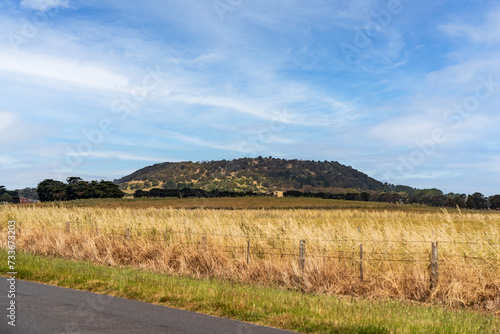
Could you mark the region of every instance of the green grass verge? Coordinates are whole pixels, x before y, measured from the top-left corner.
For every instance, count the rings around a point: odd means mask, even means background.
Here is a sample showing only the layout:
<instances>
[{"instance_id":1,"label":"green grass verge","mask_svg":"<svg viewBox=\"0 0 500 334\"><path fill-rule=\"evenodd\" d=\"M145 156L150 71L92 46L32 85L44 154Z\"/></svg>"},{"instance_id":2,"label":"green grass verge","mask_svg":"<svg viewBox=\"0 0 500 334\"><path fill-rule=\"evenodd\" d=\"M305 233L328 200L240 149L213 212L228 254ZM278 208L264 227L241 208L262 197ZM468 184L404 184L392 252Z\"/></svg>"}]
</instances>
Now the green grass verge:
<instances>
[{"instance_id":1,"label":"green grass verge","mask_svg":"<svg viewBox=\"0 0 500 334\"><path fill-rule=\"evenodd\" d=\"M305 294L300 292L207 279L199 279L154 273L131 268L117 268L57 258L50 258L18 252L16 256L17 278L65 287L112 295L229 318L308 333L500 333L500 318L465 310L448 310L435 306L415 304L409 302L350 299ZM7 261L0 261L1 272L8 272ZM3 258L7 260L7 250L0 250Z\"/></svg>"}]
</instances>

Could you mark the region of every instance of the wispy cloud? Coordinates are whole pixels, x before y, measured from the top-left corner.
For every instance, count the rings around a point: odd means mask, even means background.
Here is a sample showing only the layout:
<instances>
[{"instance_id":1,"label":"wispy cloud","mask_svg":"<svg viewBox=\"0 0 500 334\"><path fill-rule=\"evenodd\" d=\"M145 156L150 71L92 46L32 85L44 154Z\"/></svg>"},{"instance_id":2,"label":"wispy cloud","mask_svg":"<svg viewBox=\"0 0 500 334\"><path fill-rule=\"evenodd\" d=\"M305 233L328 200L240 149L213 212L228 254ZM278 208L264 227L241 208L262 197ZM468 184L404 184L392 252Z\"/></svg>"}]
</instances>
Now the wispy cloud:
<instances>
[{"instance_id":1,"label":"wispy cloud","mask_svg":"<svg viewBox=\"0 0 500 334\"><path fill-rule=\"evenodd\" d=\"M0 155L0 168L2 169L11 170L21 168L29 166L28 165L11 156L5 155Z\"/></svg>"},{"instance_id":2,"label":"wispy cloud","mask_svg":"<svg viewBox=\"0 0 500 334\"><path fill-rule=\"evenodd\" d=\"M468 22L458 22L446 23L439 26L442 31L454 37L465 38L478 43L495 43L500 41L500 7L492 10L481 20L482 22L478 24L472 24Z\"/></svg>"},{"instance_id":3,"label":"wispy cloud","mask_svg":"<svg viewBox=\"0 0 500 334\"><path fill-rule=\"evenodd\" d=\"M79 156L83 157L98 158L102 158L108 160L120 160L135 161L156 162L160 162L165 161L169 157L161 156L156 157L136 154L132 154L123 152L115 151L94 151L92 152L78 153ZM67 155L76 155L76 152L72 152Z\"/></svg>"},{"instance_id":4,"label":"wispy cloud","mask_svg":"<svg viewBox=\"0 0 500 334\"><path fill-rule=\"evenodd\" d=\"M36 10L44 12L45 11L56 8L68 8L69 6L69 0L22 0L20 4L24 8Z\"/></svg>"},{"instance_id":5,"label":"wispy cloud","mask_svg":"<svg viewBox=\"0 0 500 334\"><path fill-rule=\"evenodd\" d=\"M128 79L122 75L114 73L110 71L100 64L80 62L76 60L68 59L60 57L49 56L41 54L33 54L25 52L14 53L4 52L0 51L0 72L4 72L33 77L37 77L44 80L47 84L51 85L55 82L59 82L63 84L70 84L77 85L92 89L119 91L124 91L127 85Z\"/></svg>"},{"instance_id":6,"label":"wispy cloud","mask_svg":"<svg viewBox=\"0 0 500 334\"><path fill-rule=\"evenodd\" d=\"M9 127L13 126L16 121L16 116L14 113L10 112L2 111L4 112L0 112L0 132L2 132L6 131Z\"/></svg>"}]
</instances>

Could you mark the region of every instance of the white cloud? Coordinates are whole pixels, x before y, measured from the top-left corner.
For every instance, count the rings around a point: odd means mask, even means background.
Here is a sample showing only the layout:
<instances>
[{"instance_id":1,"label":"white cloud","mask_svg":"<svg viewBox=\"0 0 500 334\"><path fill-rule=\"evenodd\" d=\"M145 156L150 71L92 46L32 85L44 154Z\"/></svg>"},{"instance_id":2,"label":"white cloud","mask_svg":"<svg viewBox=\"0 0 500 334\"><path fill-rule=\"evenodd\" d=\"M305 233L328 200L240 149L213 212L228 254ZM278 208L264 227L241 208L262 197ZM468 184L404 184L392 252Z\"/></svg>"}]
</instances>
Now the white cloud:
<instances>
[{"instance_id":1,"label":"white cloud","mask_svg":"<svg viewBox=\"0 0 500 334\"><path fill-rule=\"evenodd\" d=\"M43 12L54 8L68 8L69 6L69 0L22 0L21 2L21 6L28 9L38 10Z\"/></svg>"},{"instance_id":2,"label":"white cloud","mask_svg":"<svg viewBox=\"0 0 500 334\"><path fill-rule=\"evenodd\" d=\"M73 60L39 54L31 54L24 52L19 52L15 54L0 50L0 72L8 72L42 78L47 85L46 79L64 82L72 84L80 85L95 89L117 91L124 91L126 87L128 80L124 75L114 73L103 66L103 65L90 62L80 62Z\"/></svg>"},{"instance_id":3,"label":"white cloud","mask_svg":"<svg viewBox=\"0 0 500 334\"><path fill-rule=\"evenodd\" d=\"M3 169L13 169L26 167L29 165L21 163L18 159L17 161L17 159L7 155L0 155L0 170Z\"/></svg>"},{"instance_id":4,"label":"white cloud","mask_svg":"<svg viewBox=\"0 0 500 334\"><path fill-rule=\"evenodd\" d=\"M213 143L207 140L201 139L175 132L170 132L172 137L183 142L201 147L206 147L221 150L233 151L246 152L242 147L241 143L237 144L233 143L226 145L224 145Z\"/></svg>"},{"instance_id":5,"label":"white cloud","mask_svg":"<svg viewBox=\"0 0 500 334\"><path fill-rule=\"evenodd\" d=\"M16 117L14 113L10 112L0 112L0 133L2 133L4 132L16 122Z\"/></svg>"},{"instance_id":6,"label":"white cloud","mask_svg":"<svg viewBox=\"0 0 500 334\"><path fill-rule=\"evenodd\" d=\"M374 126L368 131L368 136L374 139L383 140L388 145L392 147L401 147L403 146L410 147L414 146L415 140L431 137L432 130L442 128L442 122L434 117L430 118L428 114L419 114L417 115L409 115L405 117L389 120Z\"/></svg>"},{"instance_id":7,"label":"white cloud","mask_svg":"<svg viewBox=\"0 0 500 334\"><path fill-rule=\"evenodd\" d=\"M117 151L95 151L88 153L83 153L77 154L82 157L98 158L102 158L114 160L117 159L121 160L134 161L139 161L158 162L163 161L164 158L160 157L160 158L156 157L124 153ZM68 153L68 155L73 156L78 155L75 153Z\"/></svg>"},{"instance_id":8,"label":"white cloud","mask_svg":"<svg viewBox=\"0 0 500 334\"><path fill-rule=\"evenodd\" d=\"M463 37L479 43L494 43L500 41L500 8L492 11L485 16L483 24L476 25L464 23L450 23L439 26L440 29L446 33L454 37Z\"/></svg>"},{"instance_id":9,"label":"white cloud","mask_svg":"<svg viewBox=\"0 0 500 334\"><path fill-rule=\"evenodd\" d=\"M421 180L422 179L438 179L458 177L463 176L463 172L444 170L440 171L423 171L419 173L401 175L399 178L397 177L394 179L403 181L411 179Z\"/></svg>"}]
</instances>

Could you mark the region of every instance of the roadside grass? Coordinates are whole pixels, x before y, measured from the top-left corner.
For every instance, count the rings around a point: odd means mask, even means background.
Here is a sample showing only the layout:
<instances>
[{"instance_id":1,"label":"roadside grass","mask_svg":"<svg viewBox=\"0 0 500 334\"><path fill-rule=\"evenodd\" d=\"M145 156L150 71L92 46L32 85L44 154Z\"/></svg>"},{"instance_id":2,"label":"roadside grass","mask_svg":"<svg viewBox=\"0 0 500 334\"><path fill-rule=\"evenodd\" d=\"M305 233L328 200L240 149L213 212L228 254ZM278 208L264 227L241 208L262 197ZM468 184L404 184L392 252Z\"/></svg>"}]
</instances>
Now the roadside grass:
<instances>
[{"instance_id":1,"label":"roadside grass","mask_svg":"<svg viewBox=\"0 0 500 334\"><path fill-rule=\"evenodd\" d=\"M273 287L266 287L212 279L197 279L184 276L168 275L126 267L115 267L59 258L52 258L20 252L16 253L17 278L27 280L133 299L228 318L307 333L500 333L500 317L459 309L452 310L434 305L393 300L344 298L305 293ZM7 261L0 261L0 272L8 272ZM7 250L1 249L0 254L7 260Z\"/></svg>"}]
</instances>

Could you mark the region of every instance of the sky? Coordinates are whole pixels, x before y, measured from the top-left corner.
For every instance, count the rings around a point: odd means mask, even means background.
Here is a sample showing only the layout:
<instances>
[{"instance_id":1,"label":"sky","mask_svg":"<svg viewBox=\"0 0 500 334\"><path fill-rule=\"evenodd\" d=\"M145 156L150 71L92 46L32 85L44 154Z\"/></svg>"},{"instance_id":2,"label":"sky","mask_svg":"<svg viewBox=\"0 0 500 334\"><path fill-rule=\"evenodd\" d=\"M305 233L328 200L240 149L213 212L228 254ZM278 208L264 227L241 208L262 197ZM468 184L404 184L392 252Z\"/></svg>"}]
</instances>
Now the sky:
<instances>
[{"instance_id":1,"label":"sky","mask_svg":"<svg viewBox=\"0 0 500 334\"><path fill-rule=\"evenodd\" d=\"M481 192L486 195L500 194L500 5L498 1L324 0L205 0L149 0L137 1L79 0L0 0L0 183L9 189L33 187L46 178L63 180L72 175L88 180L114 180L145 166L168 161L204 161L257 156L304 160L339 161L383 182L461 193Z\"/></svg>"}]
</instances>

